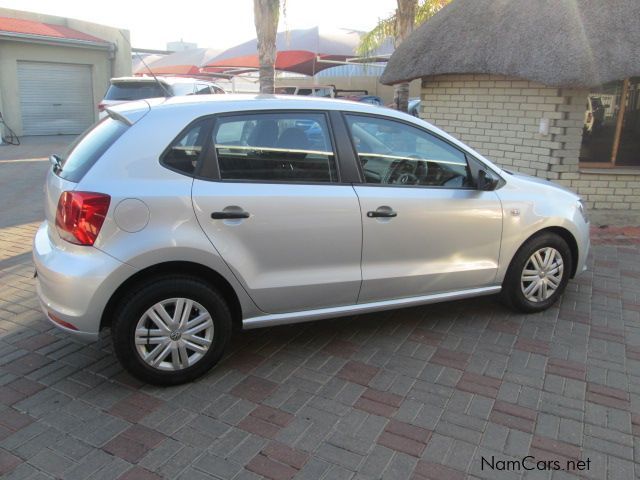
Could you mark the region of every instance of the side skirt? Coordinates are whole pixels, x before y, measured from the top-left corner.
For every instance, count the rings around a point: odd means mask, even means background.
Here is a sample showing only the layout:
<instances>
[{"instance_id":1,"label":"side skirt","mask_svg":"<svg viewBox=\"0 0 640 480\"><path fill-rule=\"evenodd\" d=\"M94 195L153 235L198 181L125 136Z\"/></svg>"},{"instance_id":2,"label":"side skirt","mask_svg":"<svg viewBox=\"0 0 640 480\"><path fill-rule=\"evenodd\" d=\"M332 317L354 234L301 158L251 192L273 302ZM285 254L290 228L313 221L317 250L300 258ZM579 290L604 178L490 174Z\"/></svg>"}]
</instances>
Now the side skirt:
<instances>
[{"instance_id":1,"label":"side skirt","mask_svg":"<svg viewBox=\"0 0 640 480\"><path fill-rule=\"evenodd\" d=\"M281 325L306 322L324 319L340 317L415 306L500 293L502 286L491 286L420 296L396 299L360 304L301 311L276 314L270 314L262 316L247 318L242 321L243 329L250 329Z\"/></svg>"}]
</instances>

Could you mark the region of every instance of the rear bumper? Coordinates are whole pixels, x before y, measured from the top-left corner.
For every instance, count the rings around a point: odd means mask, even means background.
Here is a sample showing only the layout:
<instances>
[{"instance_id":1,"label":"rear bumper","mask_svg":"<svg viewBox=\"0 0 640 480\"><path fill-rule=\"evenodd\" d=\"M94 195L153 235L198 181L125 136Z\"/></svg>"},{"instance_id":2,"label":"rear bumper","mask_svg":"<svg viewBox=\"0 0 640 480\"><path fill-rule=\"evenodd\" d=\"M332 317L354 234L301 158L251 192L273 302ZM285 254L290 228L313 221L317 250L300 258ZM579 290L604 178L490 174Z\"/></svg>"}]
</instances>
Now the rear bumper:
<instances>
[{"instance_id":1,"label":"rear bumper","mask_svg":"<svg viewBox=\"0 0 640 480\"><path fill-rule=\"evenodd\" d=\"M60 240L54 243L51 239L48 225L45 221L37 231L33 244L33 258L37 274L37 292L41 306L47 318L59 328L84 340L94 340L98 339L102 314L108 301L122 282L136 271L134 268L117 260L94 247L76 246Z\"/></svg>"}]
</instances>

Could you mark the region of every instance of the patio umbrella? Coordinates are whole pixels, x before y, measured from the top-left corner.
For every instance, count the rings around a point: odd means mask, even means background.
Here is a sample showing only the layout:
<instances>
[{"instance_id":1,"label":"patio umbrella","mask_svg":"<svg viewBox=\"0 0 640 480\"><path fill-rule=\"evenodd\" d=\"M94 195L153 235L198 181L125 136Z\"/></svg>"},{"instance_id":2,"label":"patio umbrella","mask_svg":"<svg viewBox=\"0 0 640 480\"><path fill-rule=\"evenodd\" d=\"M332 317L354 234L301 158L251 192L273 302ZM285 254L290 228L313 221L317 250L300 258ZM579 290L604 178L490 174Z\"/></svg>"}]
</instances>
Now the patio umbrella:
<instances>
[{"instance_id":1,"label":"patio umbrella","mask_svg":"<svg viewBox=\"0 0 640 480\"><path fill-rule=\"evenodd\" d=\"M149 66L154 75L196 75L201 73L200 67L208 62L219 54L220 50L205 48L196 48L173 53L153 62L153 64ZM133 72L138 75L150 72L142 64Z\"/></svg>"},{"instance_id":2,"label":"patio umbrella","mask_svg":"<svg viewBox=\"0 0 640 480\"><path fill-rule=\"evenodd\" d=\"M276 70L312 75L323 70L337 65L323 61L344 61L349 58L356 57L356 51L362 32L346 29L325 30L318 27L293 30L277 33L276 40L277 55L275 66ZM244 68L259 68L259 62L257 52L257 39L253 39L227 50L203 65L205 71L220 71ZM392 49L390 45L375 54L391 53Z\"/></svg>"}]
</instances>

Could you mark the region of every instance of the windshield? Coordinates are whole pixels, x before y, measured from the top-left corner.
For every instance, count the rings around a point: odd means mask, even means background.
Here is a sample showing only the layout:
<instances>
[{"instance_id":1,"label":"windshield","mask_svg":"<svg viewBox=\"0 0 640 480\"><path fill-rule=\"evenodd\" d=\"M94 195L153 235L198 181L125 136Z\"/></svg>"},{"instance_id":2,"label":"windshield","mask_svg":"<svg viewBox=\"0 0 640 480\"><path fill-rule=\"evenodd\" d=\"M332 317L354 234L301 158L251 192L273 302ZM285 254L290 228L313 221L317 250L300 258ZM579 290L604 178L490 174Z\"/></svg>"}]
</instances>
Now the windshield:
<instances>
[{"instance_id":1,"label":"windshield","mask_svg":"<svg viewBox=\"0 0 640 480\"><path fill-rule=\"evenodd\" d=\"M167 95L161 86L156 83L146 82L121 82L112 84L107 91L105 95L105 100L126 101L138 100L159 97L164 97Z\"/></svg>"},{"instance_id":2,"label":"windshield","mask_svg":"<svg viewBox=\"0 0 640 480\"><path fill-rule=\"evenodd\" d=\"M106 118L92 126L72 143L67 152L61 158L61 168L55 173L62 178L74 182L79 182L85 174L116 140L128 129L128 125L118 120L115 120L110 117Z\"/></svg>"}]
</instances>

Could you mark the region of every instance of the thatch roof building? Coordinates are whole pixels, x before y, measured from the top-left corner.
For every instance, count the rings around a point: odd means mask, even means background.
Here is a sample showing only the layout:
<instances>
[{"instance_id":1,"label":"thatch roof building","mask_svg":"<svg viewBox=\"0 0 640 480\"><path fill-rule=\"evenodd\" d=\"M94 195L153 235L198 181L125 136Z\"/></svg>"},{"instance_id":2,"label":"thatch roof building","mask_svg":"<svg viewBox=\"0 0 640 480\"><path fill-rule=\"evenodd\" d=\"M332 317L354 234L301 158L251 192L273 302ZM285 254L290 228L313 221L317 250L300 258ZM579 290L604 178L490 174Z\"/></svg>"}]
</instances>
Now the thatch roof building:
<instances>
[{"instance_id":1,"label":"thatch roof building","mask_svg":"<svg viewBox=\"0 0 640 480\"><path fill-rule=\"evenodd\" d=\"M432 75L459 73L478 73L497 74L533 80L552 86L592 86L629 77L640 75L640 0L454 0L448 6L418 28L393 54L381 79L382 83L392 84Z\"/></svg>"},{"instance_id":2,"label":"thatch roof building","mask_svg":"<svg viewBox=\"0 0 640 480\"><path fill-rule=\"evenodd\" d=\"M421 78L421 117L446 130L502 166L562 183L580 193L591 209L611 211L635 212L640 223L640 0L453 0L450 4L414 31L392 55L381 78L381 83L392 84Z\"/></svg>"}]
</instances>

